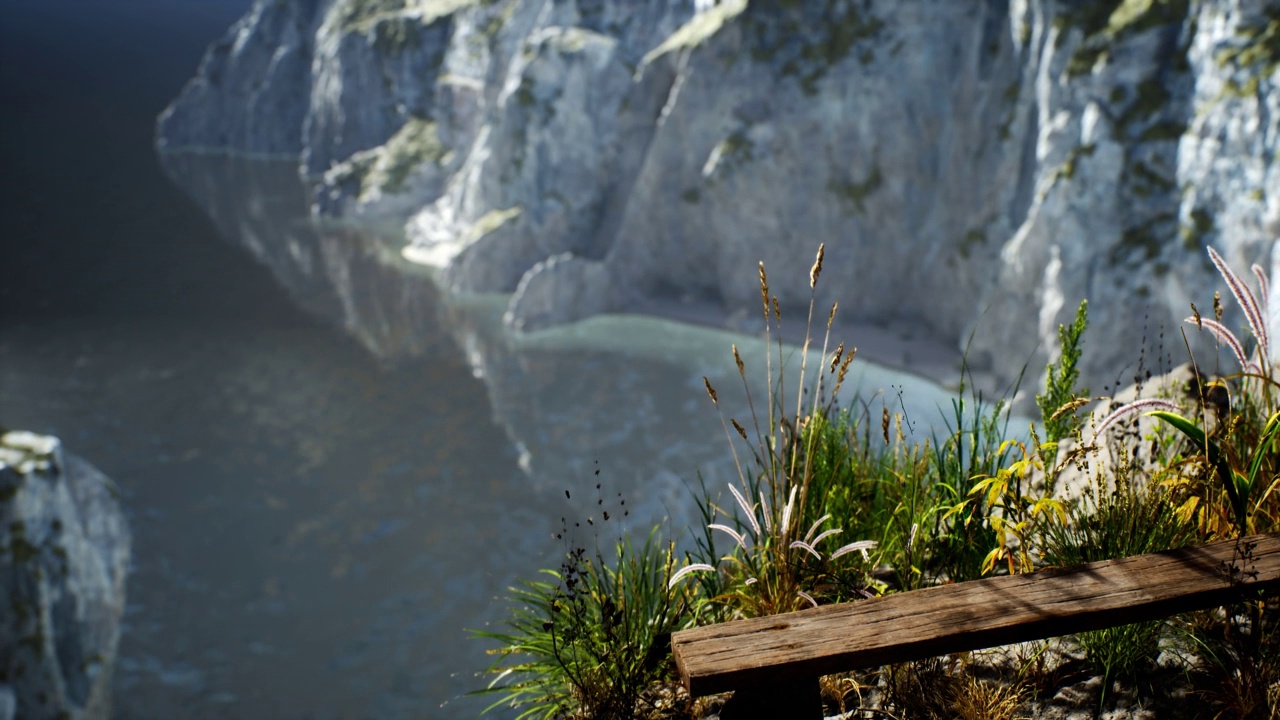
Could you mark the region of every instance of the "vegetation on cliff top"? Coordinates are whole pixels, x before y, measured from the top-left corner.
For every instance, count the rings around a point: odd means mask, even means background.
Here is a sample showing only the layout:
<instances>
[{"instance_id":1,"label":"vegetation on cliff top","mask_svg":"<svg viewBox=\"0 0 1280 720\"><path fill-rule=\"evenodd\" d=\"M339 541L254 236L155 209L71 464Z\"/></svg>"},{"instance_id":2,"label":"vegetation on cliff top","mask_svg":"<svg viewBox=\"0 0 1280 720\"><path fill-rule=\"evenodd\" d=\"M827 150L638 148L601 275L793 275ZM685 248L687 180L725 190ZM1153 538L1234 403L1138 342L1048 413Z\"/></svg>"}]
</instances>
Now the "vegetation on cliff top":
<instances>
[{"instance_id":1,"label":"vegetation on cliff top","mask_svg":"<svg viewBox=\"0 0 1280 720\"><path fill-rule=\"evenodd\" d=\"M1188 317L1189 330L1210 332L1232 351L1241 370L1210 380L1193 358L1189 384L1154 387L1154 397L1109 410L1104 417L1079 414L1096 399L1075 385L1087 318L1083 303L1071 325L1060 328L1061 352L1038 399L1044 421L1029 428L1030 443L1011 434L1007 401L989 404L960 386L945 432L921 443L907 441L910 419L895 411L891 397L842 409L834 400L856 349L830 345L831 307L818 368L806 368L810 340L807 336L792 389L781 343L766 358L767 397L753 398L746 365L732 348L752 416L721 419L738 472L726 495L703 487L696 498L703 520L683 561L653 534L639 551L623 539L610 554L571 545L561 570L511 591L516 606L507 632L482 634L500 643L488 692L527 718L696 718L715 706L717 698L691 700L675 681L667 643L672 629L781 612L981 577L1117 557L1280 528L1280 388L1265 324L1269 278L1255 265L1258 294L1210 251L1248 325L1251 347L1222 323L1223 307L1215 295L1213 315ZM1093 699L1104 710L1123 695L1185 717L1273 717L1280 708L1280 603L1260 598L1230 608L1106 630L1008 650L1001 662L976 653L824 678L824 698L833 713L872 706L899 717L933 713L1007 719L1044 705L1063 687L1100 674ZM775 338L783 315L761 265L760 286L767 336ZM1177 682L1143 683L1151 673L1183 677ZM822 249L809 275L812 291L822 270ZM705 391L719 408L719 391L707 381ZM1182 702L1174 691L1192 693L1198 703Z\"/></svg>"}]
</instances>

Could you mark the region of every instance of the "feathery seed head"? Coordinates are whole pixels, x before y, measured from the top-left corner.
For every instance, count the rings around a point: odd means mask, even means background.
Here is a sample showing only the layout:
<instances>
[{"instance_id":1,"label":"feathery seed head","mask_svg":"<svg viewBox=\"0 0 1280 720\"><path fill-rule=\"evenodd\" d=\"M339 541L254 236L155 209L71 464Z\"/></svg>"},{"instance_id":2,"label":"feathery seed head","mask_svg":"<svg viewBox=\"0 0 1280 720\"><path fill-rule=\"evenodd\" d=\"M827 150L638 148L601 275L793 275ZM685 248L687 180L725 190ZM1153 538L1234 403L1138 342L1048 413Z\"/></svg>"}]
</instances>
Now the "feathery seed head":
<instances>
[{"instance_id":1,"label":"feathery seed head","mask_svg":"<svg viewBox=\"0 0 1280 720\"><path fill-rule=\"evenodd\" d=\"M829 372L834 373L841 359L842 353L843 355L844 346L843 342L840 342L832 358L830 365Z\"/></svg>"},{"instance_id":2,"label":"feathery seed head","mask_svg":"<svg viewBox=\"0 0 1280 720\"><path fill-rule=\"evenodd\" d=\"M1116 409L1100 422L1094 434L1094 441L1101 437L1110 426L1122 419L1140 411L1152 412L1161 410L1171 412L1178 412L1179 408L1173 402L1161 399L1150 398L1135 401Z\"/></svg>"},{"instance_id":3,"label":"feathery seed head","mask_svg":"<svg viewBox=\"0 0 1280 720\"><path fill-rule=\"evenodd\" d=\"M1210 246L1208 250L1211 259L1223 278L1245 316L1250 328L1258 342L1261 353L1264 357L1269 353L1269 342L1267 320L1264 316L1265 306L1260 306L1254 294L1237 274L1228 267L1225 260ZM1215 312L1217 320L1221 321L1221 313L1218 307L1218 294L1215 292Z\"/></svg>"},{"instance_id":4,"label":"feathery seed head","mask_svg":"<svg viewBox=\"0 0 1280 720\"><path fill-rule=\"evenodd\" d=\"M714 567L708 564L702 563L693 563L679 570L673 574L667 585L668 590L674 588L679 581L685 576L694 572L703 571L715 571Z\"/></svg>"},{"instance_id":5,"label":"feathery seed head","mask_svg":"<svg viewBox=\"0 0 1280 720\"><path fill-rule=\"evenodd\" d=\"M746 516L757 538L760 538L760 527L755 517L754 508L749 506L741 492L730 482L729 488L736 501Z\"/></svg>"},{"instance_id":6,"label":"feathery seed head","mask_svg":"<svg viewBox=\"0 0 1280 720\"><path fill-rule=\"evenodd\" d=\"M838 301L833 302L829 315L827 326L828 331L831 329L838 306Z\"/></svg>"},{"instance_id":7,"label":"feathery seed head","mask_svg":"<svg viewBox=\"0 0 1280 720\"><path fill-rule=\"evenodd\" d=\"M867 558L867 549L873 549L878 546L878 542L873 540L863 540L851 543L841 547L831 554L830 559L835 559L850 552L857 551L861 551L865 560Z\"/></svg>"},{"instance_id":8,"label":"feathery seed head","mask_svg":"<svg viewBox=\"0 0 1280 720\"><path fill-rule=\"evenodd\" d=\"M780 533L784 536L788 533L791 519L794 509L797 491L799 489L797 485L793 485L786 505L783 510L781 521Z\"/></svg>"},{"instance_id":9,"label":"feathery seed head","mask_svg":"<svg viewBox=\"0 0 1280 720\"><path fill-rule=\"evenodd\" d=\"M733 343L732 347L732 351L738 371L741 376L745 377L745 368L744 363L740 356L737 346Z\"/></svg>"},{"instance_id":10,"label":"feathery seed head","mask_svg":"<svg viewBox=\"0 0 1280 720\"><path fill-rule=\"evenodd\" d=\"M823 523L832 517L829 513L825 514L814 523L806 534L804 538L806 542L817 542L812 540L814 534L821 525Z\"/></svg>"},{"instance_id":11,"label":"feathery seed head","mask_svg":"<svg viewBox=\"0 0 1280 720\"><path fill-rule=\"evenodd\" d=\"M1217 340L1220 345L1226 345L1231 351L1242 368L1246 368L1249 364L1241 343L1231 331L1220 322L1204 319L1197 315L1185 319L1184 322L1197 325L1201 329L1208 330Z\"/></svg>"},{"instance_id":12,"label":"feathery seed head","mask_svg":"<svg viewBox=\"0 0 1280 720\"><path fill-rule=\"evenodd\" d=\"M748 550L744 536L739 533L734 529L722 524L709 524L707 528L720 531L728 535L744 550Z\"/></svg>"},{"instance_id":13,"label":"feathery seed head","mask_svg":"<svg viewBox=\"0 0 1280 720\"><path fill-rule=\"evenodd\" d=\"M815 288L822 269L825 249L825 244L821 242L817 252L815 261L810 272L810 281L811 289Z\"/></svg>"},{"instance_id":14,"label":"feathery seed head","mask_svg":"<svg viewBox=\"0 0 1280 720\"><path fill-rule=\"evenodd\" d=\"M762 513L764 521L765 532L772 532L772 521L769 507L762 490L759 495L762 509Z\"/></svg>"},{"instance_id":15,"label":"feathery seed head","mask_svg":"<svg viewBox=\"0 0 1280 720\"><path fill-rule=\"evenodd\" d=\"M790 543L789 547L792 549L802 549L810 553L819 560L822 560L820 553L808 543L802 540L795 540Z\"/></svg>"},{"instance_id":16,"label":"feathery seed head","mask_svg":"<svg viewBox=\"0 0 1280 720\"><path fill-rule=\"evenodd\" d=\"M748 440L747 435L742 425L740 425L736 419L730 418L730 422L738 433L744 440Z\"/></svg>"},{"instance_id":17,"label":"feathery seed head","mask_svg":"<svg viewBox=\"0 0 1280 720\"><path fill-rule=\"evenodd\" d=\"M1258 281L1260 291L1259 295L1262 307L1270 307L1269 302L1269 280L1263 268L1256 263L1251 265L1251 269Z\"/></svg>"},{"instance_id":18,"label":"feathery seed head","mask_svg":"<svg viewBox=\"0 0 1280 720\"><path fill-rule=\"evenodd\" d=\"M816 546L820 542L827 537L836 535L842 532L842 528L831 528L821 533L810 541L811 544Z\"/></svg>"}]
</instances>

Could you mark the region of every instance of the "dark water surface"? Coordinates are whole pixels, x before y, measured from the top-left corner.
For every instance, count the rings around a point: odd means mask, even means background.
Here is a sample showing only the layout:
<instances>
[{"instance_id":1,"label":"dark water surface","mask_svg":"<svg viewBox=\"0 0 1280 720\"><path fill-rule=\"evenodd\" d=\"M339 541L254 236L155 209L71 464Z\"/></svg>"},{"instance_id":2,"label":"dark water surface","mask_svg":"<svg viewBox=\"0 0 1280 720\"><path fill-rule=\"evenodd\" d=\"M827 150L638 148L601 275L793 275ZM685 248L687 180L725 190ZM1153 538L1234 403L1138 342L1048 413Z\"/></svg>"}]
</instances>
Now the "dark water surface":
<instances>
[{"instance_id":1,"label":"dark water surface","mask_svg":"<svg viewBox=\"0 0 1280 720\"><path fill-rule=\"evenodd\" d=\"M549 521L531 502L506 507L491 501L526 487L509 442L492 420L484 388L453 346L440 345L412 367L389 367L333 327L300 311L270 275L244 252L221 240L203 212L165 178L151 149L154 118L194 70L205 44L220 35L249 2L5 2L0 18L0 423L55 434L120 482L135 534L135 562L116 684L118 718L451 717L468 713L437 710L440 703L477 683L470 675L487 658L463 643L463 627L481 625L491 611L477 597L496 592L519 565L542 560Z\"/></svg>"},{"instance_id":2,"label":"dark water surface","mask_svg":"<svg viewBox=\"0 0 1280 720\"><path fill-rule=\"evenodd\" d=\"M305 268L272 262L277 278L234 242L252 244L237 228L285 233L298 212L298 188L271 188L291 168L256 170L255 196L227 194L227 166L197 158L176 169L229 236L163 174L151 147L154 118L194 70L204 45L222 33L248 2L8 2L0 8L0 401L0 423L61 436L70 450L90 459L120 484L135 536L135 557L114 692L119 719L472 717L484 703L458 695L483 683L474 675L491 660L465 633L502 616L493 596L541 565L554 564L559 518L589 512L595 466L611 490L647 490L633 503L638 524L659 518L681 488L663 462L689 476L693 467L669 434L689 429L665 416L704 421L706 409L690 411L689 374L664 360L637 358L622 372L615 353L529 349L513 355L492 343L493 303L478 302L449 327L430 282L404 285L396 297L379 297L375 288L395 282L357 236L301 232L327 273L309 279ZM390 313L388 330L378 317L350 317L351 308ZM334 282L343 271L366 281L359 288ZM583 488L576 506L562 498L567 487ZM255 221L263 197L280 201ZM640 440L628 458L615 451Z\"/></svg>"},{"instance_id":3,"label":"dark water surface","mask_svg":"<svg viewBox=\"0 0 1280 720\"><path fill-rule=\"evenodd\" d=\"M525 338L513 338L500 327L503 297L447 297L427 273L400 260L395 239L310 224L293 165L210 156L156 156L151 147L154 119L194 70L202 50L248 6L247 0L114 0L110 3L4 0L0 16L0 424L57 435L119 483L135 537L126 622L114 684L118 719L473 718L486 701L461 695L485 682L475 674L491 660L465 630L497 621L506 609L493 598L538 568L557 564L556 530L612 505L624 522L600 530L602 543L626 529L644 532L654 521L687 526L691 502L684 481L699 472L720 488L732 472L719 419L702 392L703 374L720 386L724 404L736 379L727 346L739 341L751 368L764 367L749 340L642 318L603 318ZM904 378L857 363L849 385L889 389ZM941 391L919 385L906 397L919 417L934 412Z\"/></svg>"}]
</instances>

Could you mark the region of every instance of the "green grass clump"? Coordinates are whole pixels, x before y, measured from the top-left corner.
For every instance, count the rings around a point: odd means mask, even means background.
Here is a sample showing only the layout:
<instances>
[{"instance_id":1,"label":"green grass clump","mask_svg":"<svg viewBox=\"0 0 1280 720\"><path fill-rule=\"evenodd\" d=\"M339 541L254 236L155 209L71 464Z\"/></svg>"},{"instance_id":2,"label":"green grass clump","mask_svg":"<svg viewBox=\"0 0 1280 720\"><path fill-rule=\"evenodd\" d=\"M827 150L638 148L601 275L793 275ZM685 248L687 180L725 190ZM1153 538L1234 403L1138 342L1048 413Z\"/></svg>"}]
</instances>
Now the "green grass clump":
<instances>
[{"instance_id":1,"label":"green grass clump","mask_svg":"<svg viewBox=\"0 0 1280 720\"><path fill-rule=\"evenodd\" d=\"M671 680L670 633L685 623L689 612L684 593L668 587L675 564L672 547L658 542L656 527L641 547L634 547L628 538L617 541L612 562L599 552L593 556L580 546L569 551L559 571L543 570L547 579L527 582L510 590L510 599L516 604L505 632L476 632L477 636L500 642L501 646L490 652L500 657L488 672L497 675L485 691L502 695L488 710L504 707L520 711L518 718L586 717L601 720L623 720L652 716L655 709L645 702L652 686Z\"/></svg>"}]
</instances>

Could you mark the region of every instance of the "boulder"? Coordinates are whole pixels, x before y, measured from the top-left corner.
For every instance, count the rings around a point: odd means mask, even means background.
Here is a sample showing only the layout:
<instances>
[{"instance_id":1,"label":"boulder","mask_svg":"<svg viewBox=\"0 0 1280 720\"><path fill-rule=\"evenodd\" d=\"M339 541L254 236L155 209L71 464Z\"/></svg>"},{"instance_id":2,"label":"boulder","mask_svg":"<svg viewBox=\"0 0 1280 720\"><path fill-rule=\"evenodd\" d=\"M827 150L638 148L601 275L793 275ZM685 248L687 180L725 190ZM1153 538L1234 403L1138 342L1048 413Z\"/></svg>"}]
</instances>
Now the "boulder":
<instances>
[{"instance_id":1,"label":"boulder","mask_svg":"<svg viewBox=\"0 0 1280 720\"><path fill-rule=\"evenodd\" d=\"M12 430L0 436L0 720L16 717L25 720L105 720L111 716L110 686L125 604L125 582L131 555L131 538L114 483L86 461L63 451L58 439Z\"/></svg>"}]
</instances>

